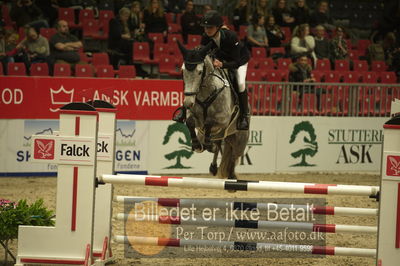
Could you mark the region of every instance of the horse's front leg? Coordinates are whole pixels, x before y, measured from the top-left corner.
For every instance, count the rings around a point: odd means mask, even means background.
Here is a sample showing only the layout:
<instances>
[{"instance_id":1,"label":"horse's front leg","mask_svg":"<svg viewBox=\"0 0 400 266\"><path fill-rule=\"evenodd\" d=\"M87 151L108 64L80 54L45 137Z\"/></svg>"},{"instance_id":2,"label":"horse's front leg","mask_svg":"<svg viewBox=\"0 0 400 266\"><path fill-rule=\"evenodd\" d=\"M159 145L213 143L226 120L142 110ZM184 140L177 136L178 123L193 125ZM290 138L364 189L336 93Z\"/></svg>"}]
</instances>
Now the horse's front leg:
<instances>
[{"instance_id":1,"label":"horse's front leg","mask_svg":"<svg viewBox=\"0 0 400 266\"><path fill-rule=\"evenodd\" d=\"M200 153L204 151L202 144L200 142L197 137L195 130L195 119L191 116L189 116L186 121L186 125L189 131L191 138L192 146L192 150Z\"/></svg>"},{"instance_id":2,"label":"horse's front leg","mask_svg":"<svg viewBox=\"0 0 400 266\"><path fill-rule=\"evenodd\" d=\"M210 123L205 123L204 128L204 148L208 151L212 153L216 152L215 151L215 145L211 140L211 134L212 124Z\"/></svg>"}]
</instances>

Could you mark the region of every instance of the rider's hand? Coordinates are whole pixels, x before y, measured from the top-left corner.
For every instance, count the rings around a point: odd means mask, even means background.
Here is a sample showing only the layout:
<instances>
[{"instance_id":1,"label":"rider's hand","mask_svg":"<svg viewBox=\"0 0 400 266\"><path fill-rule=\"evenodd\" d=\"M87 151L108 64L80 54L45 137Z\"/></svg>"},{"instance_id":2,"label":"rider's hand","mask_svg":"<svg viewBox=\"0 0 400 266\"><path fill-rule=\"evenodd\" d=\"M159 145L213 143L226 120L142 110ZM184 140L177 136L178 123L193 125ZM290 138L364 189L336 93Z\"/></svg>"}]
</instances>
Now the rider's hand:
<instances>
[{"instance_id":1,"label":"rider's hand","mask_svg":"<svg viewBox=\"0 0 400 266\"><path fill-rule=\"evenodd\" d=\"M222 62L217 59L215 59L213 63L213 66L217 68L222 68L223 64Z\"/></svg>"}]
</instances>

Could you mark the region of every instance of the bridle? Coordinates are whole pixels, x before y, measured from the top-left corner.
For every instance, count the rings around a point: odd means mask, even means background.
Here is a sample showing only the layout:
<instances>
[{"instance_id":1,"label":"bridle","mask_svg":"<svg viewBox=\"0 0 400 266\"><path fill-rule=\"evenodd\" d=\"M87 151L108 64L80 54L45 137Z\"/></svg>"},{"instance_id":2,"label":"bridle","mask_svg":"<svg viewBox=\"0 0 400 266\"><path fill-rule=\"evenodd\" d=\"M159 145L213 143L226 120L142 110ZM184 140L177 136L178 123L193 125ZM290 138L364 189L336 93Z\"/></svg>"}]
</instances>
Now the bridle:
<instances>
[{"instance_id":1,"label":"bridle","mask_svg":"<svg viewBox=\"0 0 400 266\"><path fill-rule=\"evenodd\" d=\"M229 86L227 80L222 77L223 76L217 74L216 71L217 68L214 68L212 72L211 72L206 75L206 65L204 62L202 73L200 84L198 90L197 90L193 92L184 92L185 97L186 96L196 96L195 101L196 103L202 107L204 111L203 113L204 119L207 117L207 113L208 109L222 91ZM204 81L209 77L212 77L210 76L214 76L221 80L223 84L222 87L212 91L211 93L206 99L202 101L197 98L197 94L198 94L202 86ZM203 62L199 62L199 63L203 63L204 61Z\"/></svg>"}]
</instances>

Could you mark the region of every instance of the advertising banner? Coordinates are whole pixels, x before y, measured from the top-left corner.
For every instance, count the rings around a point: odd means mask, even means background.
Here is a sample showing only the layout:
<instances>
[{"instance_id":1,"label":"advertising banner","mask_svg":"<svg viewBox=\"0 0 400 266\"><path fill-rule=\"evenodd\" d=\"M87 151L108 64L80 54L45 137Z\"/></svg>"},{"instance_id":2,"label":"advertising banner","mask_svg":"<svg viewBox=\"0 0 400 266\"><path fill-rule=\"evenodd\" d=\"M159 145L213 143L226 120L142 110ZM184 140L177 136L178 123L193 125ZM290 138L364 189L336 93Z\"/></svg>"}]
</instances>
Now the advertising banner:
<instances>
[{"instance_id":1,"label":"advertising banner","mask_svg":"<svg viewBox=\"0 0 400 266\"><path fill-rule=\"evenodd\" d=\"M183 99L183 82L176 80L139 80L117 79L65 78L39 77L0 77L0 119L57 119L59 107L71 102L85 102L91 100L104 100L114 105L117 109L117 119L144 120L169 120L176 108L182 105Z\"/></svg>"},{"instance_id":2,"label":"advertising banner","mask_svg":"<svg viewBox=\"0 0 400 266\"><path fill-rule=\"evenodd\" d=\"M282 117L279 126L279 134L277 139L278 147L276 172L329 171L335 171L378 172L381 164L381 152L383 137L383 125L387 118L351 118L315 117Z\"/></svg>"},{"instance_id":3,"label":"advertising banner","mask_svg":"<svg viewBox=\"0 0 400 266\"><path fill-rule=\"evenodd\" d=\"M207 173L214 154L205 151L199 154L191 150L191 139L189 133L185 125L178 123L163 121L153 121L150 127L150 136L149 149L151 152L151 158L149 161L149 172L155 174L182 174ZM243 156L238 161L236 169L238 173L259 173L274 172L276 161L276 130L268 125L274 123L265 123L266 119L262 117L253 117L251 123L251 130L249 134L249 140ZM218 155L218 164L221 159L221 154ZM276 121L276 118L272 117L268 119Z\"/></svg>"},{"instance_id":4,"label":"advertising banner","mask_svg":"<svg viewBox=\"0 0 400 266\"><path fill-rule=\"evenodd\" d=\"M26 120L20 119L6 120L4 119L0 121L0 142L1 146L0 159L0 175L17 175L21 176L28 175L39 175L52 176L56 175L57 169L57 165L51 162L43 163L32 163L32 157L33 155L31 150L32 142L32 135L53 135L54 132L59 130L59 120ZM148 141L149 121L117 120L116 141L115 166L115 171L120 172L130 173L147 171Z\"/></svg>"}]
</instances>

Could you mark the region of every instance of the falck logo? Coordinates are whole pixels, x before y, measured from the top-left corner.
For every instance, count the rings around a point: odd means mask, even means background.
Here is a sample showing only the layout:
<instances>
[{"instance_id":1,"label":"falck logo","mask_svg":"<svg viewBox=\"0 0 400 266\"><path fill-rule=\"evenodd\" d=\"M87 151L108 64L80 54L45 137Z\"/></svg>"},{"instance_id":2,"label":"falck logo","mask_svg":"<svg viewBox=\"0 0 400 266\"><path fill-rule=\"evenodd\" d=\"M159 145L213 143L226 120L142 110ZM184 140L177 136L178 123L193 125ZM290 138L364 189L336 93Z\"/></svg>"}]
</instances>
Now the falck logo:
<instances>
[{"instance_id":1,"label":"falck logo","mask_svg":"<svg viewBox=\"0 0 400 266\"><path fill-rule=\"evenodd\" d=\"M59 90L54 90L50 88L51 101L52 105L64 105L69 103L73 101L74 91L74 89L69 90L69 91L63 88L65 87L61 86ZM50 108L50 111L55 112L56 112L60 109L58 108L54 109Z\"/></svg>"},{"instance_id":2,"label":"falck logo","mask_svg":"<svg viewBox=\"0 0 400 266\"><path fill-rule=\"evenodd\" d=\"M51 139L35 139L34 145L34 159L45 159L49 160L54 159L54 151L55 141Z\"/></svg>"},{"instance_id":3,"label":"falck logo","mask_svg":"<svg viewBox=\"0 0 400 266\"><path fill-rule=\"evenodd\" d=\"M400 176L400 156L390 156L390 154L387 158L386 175L389 176Z\"/></svg>"}]
</instances>

